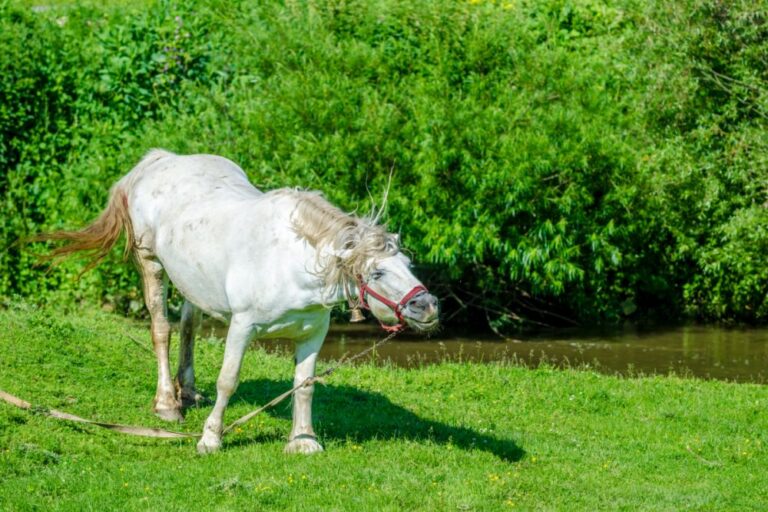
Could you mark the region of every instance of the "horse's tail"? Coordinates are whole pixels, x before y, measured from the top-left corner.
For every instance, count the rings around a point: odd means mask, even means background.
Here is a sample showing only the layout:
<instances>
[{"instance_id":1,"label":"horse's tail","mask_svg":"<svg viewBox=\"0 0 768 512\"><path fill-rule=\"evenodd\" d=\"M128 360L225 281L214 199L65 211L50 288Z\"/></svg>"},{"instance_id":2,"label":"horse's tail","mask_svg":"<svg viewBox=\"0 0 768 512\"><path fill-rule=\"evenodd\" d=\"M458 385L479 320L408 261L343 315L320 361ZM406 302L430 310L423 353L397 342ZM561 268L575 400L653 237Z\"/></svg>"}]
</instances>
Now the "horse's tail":
<instances>
[{"instance_id":1,"label":"horse's tail","mask_svg":"<svg viewBox=\"0 0 768 512\"><path fill-rule=\"evenodd\" d=\"M91 224L79 230L73 231L63 230L39 234L28 239L27 242L53 241L57 243L64 240L65 244L54 249L47 255L40 258L45 261L50 261L52 266L57 264L72 254L79 252L87 253L90 257L90 261L80 274L84 273L96 266L110 251L120 238L121 233L125 230L126 238L125 256L126 258L135 245L135 240L128 208L127 195L120 182L112 188L107 206Z\"/></svg>"}]
</instances>

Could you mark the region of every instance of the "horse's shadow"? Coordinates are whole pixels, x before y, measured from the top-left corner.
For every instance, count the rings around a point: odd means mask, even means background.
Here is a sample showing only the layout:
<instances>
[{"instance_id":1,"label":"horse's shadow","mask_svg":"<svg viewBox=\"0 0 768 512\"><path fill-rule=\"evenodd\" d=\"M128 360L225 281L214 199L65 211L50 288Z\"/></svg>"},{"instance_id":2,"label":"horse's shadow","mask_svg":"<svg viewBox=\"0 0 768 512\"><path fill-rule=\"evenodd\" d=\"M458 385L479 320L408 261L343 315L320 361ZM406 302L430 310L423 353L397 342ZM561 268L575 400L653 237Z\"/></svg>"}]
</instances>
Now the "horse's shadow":
<instances>
[{"instance_id":1,"label":"horse's shadow","mask_svg":"<svg viewBox=\"0 0 768 512\"><path fill-rule=\"evenodd\" d=\"M316 386L313 403L313 415L319 436L323 439L351 440L357 442L375 439L401 439L429 441L448 444L467 450L481 450L489 452L506 461L513 462L520 460L526 452L512 440L501 439L464 427L451 425L421 418L404 407L393 403L386 397L378 393L360 390L349 386L328 385ZM242 381L231 402L242 401L255 405L265 403L278 393L293 386L291 382L262 379ZM282 405L266 411L272 416L285 419L291 419L291 409Z\"/></svg>"}]
</instances>

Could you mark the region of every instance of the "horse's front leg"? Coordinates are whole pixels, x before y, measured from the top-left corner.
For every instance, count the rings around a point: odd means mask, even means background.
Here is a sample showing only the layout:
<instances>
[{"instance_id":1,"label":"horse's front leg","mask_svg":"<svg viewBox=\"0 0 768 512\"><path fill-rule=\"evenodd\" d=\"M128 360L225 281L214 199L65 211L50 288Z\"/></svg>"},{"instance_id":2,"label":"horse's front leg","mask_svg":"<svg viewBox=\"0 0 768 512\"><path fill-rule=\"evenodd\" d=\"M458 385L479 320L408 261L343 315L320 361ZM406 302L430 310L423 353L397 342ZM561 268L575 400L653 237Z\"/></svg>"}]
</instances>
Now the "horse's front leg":
<instances>
[{"instance_id":1,"label":"horse's front leg","mask_svg":"<svg viewBox=\"0 0 768 512\"><path fill-rule=\"evenodd\" d=\"M296 390L293 396L293 425L289 440L284 451L288 453L303 453L308 454L323 451L322 447L317 441L312 425L312 401L314 385L310 385ZM308 378L314 376L317 357L327 332L327 324L311 337L296 344L296 365L294 381L294 386L301 384Z\"/></svg>"},{"instance_id":2,"label":"horse's front leg","mask_svg":"<svg viewBox=\"0 0 768 512\"><path fill-rule=\"evenodd\" d=\"M249 319L234 314L231 321L226 340L223 363L217 381L217 397L213 410L205 422L202 437L197 446L198 453L210 453L218 450L221 446L221 441L223 425L223 416L230 397L234 392L238 383L240 369L244 353L248 345L253 332L253 326Z\"/></svg>"}]
</instances>

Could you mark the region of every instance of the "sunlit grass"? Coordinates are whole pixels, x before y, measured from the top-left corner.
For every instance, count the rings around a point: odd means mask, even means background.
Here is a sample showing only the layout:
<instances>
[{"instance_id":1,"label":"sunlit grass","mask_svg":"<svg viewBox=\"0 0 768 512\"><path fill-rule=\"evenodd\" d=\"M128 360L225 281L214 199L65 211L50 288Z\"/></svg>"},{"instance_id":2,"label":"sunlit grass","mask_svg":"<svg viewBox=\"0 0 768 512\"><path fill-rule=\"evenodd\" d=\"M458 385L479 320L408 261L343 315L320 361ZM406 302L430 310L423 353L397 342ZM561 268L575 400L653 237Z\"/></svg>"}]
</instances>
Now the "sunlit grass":
<instances>
[{"instance_id":1,"label":"sunlit grass","mask_svg":"<svg viewBox=\"0 0 768 512\"><path fill-rule=\"evenodd\" d=\"M481 365L453 362L413 369L367 365L342 369L316 390L315 422L326 452L310 457L284 455L282 450L290 425L290 406L284 403L226 438L223 451L207 458L196 455L193 441L165 441L130 437L58 421L0 404L0 510L502 510L520 509L577 510L760 510L768 506L765 465L768 460L768 396L762 386L662 377L623 379L585 371L524 368L511 363ZM145 326L106 313L44 310L17 306L0 313L0 388L38 404L101 420L166 427L149 412L155 384L155 363L152 356L125 336L149 341ZM291 358L255 350L247 353L240 386L226 417L231 421L288 388L292 375ZM223 348L214 337L200 340L196 352L200 388L211 396ZM191 410L180 430L199 431L210 408Z\"/></svg>"},{"instance_id":2,"label":"sunlit grass","mask_svg":"<svg viewBox=\"0 0 768 512\"><path fill-rule=\"evenodd\" d=\"M118 8L135 10L156 3L154 0L78 0L74 2L71 0L18 0L16 4L27 6L36 11L43 11L51 9L55 9L62 12L68 8L77 7L98 8L102 9L107 8Z\"/></svg>"}]
</instances>

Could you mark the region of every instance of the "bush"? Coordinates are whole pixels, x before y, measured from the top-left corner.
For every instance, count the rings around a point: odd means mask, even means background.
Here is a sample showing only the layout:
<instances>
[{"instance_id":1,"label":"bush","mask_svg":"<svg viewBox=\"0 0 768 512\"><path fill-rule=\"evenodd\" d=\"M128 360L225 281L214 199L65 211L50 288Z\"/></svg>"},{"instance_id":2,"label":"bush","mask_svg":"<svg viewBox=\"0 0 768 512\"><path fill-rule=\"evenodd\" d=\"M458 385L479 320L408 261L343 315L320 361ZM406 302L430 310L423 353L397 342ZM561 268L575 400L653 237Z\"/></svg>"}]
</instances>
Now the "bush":
<instances>
[{"instance_id":1,"label":"bush","mask_svg":"<svg viewBox=\"0 0 768 512\"><path fill-rule=\"evenodd\" d=\"M22 33L25 37L0 36L0 127L3 137L0 159L9 171L1 184L6 212L0 230L8 241L39 229L83 224L102 208L109 185L152 147L223 154L242 165L259 187L300 186L320 189L346 209L365 209L392 177L388 217L390 228L401 232L427 282L441 295L447 317L505 328L526 323L562 324L621 321L625 317L765 321L766 264L761 260L766 177L766 4L695 1L680 3L578 0L488 2L406 1L285 3L209 2L154 3L140 11L117 6L62 8L38 13L9 3L2 7L1 34ZM71 280L80 267L75 262L44 276L32 270L30 256L14 247L3 255L0 294L48 298L63 288L63 298L117 303L124 309L139 296L135 276L124 266L103 265L76 284Z\"/></svg>"},{"instance_id":2,"label":"bush","mask_svg":"<svg viewBox=\"0 0 768 512\"><path fill-rule=\"evenodd\" d=\"M6 170L0 181L4 208L0 230L4 242L0 265L5 269L0 280L0 294L33 296L44 300L54 290L63 291L62 299L113 300L127 290L128 297L137 295L134 273L123 267L103 267L77 284L74 279L82 268L73 263L49 274L33 268L36 257L13 242L40 230L77 226L93 218L103 206L111 183L130 167L108 166L124 149L125 139L149 121L167 115L176 106L185 86L205 81L207 43L203 43L207 29L199 21L185 24L183 14L191 14L189 7L173 7L163 2L143 12L102 11L84 7L37 11L5 3L0 5L0 134L0 162ZM132 157L136 158L147 149L137 148Z\"/></svg>"}]
</instances>

